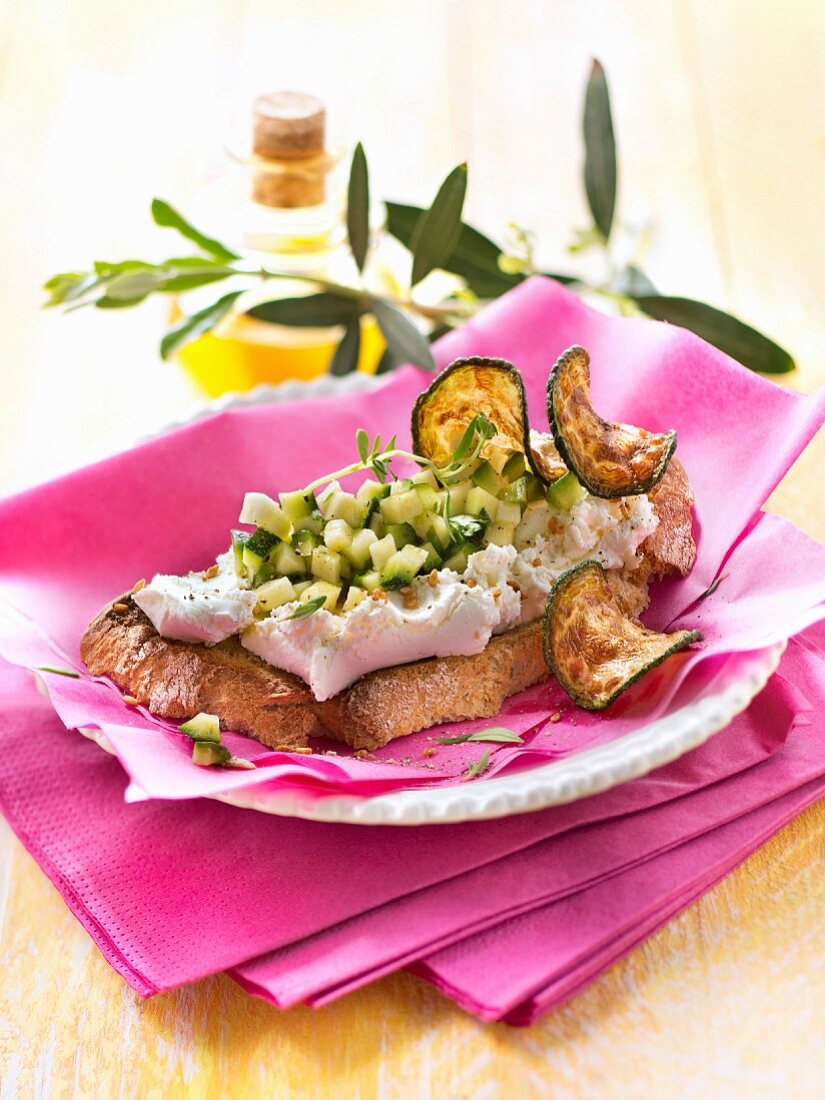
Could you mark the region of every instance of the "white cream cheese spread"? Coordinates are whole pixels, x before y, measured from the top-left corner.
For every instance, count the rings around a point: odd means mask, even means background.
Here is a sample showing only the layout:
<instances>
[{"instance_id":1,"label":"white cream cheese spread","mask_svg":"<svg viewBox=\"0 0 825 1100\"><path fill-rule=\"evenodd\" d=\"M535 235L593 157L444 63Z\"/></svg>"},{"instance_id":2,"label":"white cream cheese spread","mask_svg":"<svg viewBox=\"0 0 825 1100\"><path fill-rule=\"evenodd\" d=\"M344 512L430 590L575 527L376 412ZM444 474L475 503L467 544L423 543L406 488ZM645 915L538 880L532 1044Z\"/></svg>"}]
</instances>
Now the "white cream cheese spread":
<instances>
[{"instance_id":1,"label":"white cream cheese spread","mask_svg":"<svg viewBox=\"0 0 825 1100\"><path fill-rule=\"evenodd\" d=\"M299 605L291 601L258 620L253 614L257 598L249 583L236 575L231 552L217 558L218 574L210 579L197 572L184 577L157 576L133 598L163 637L213 644L237 633L244 647L275 666L298 675L308 683L318 701L327 699L370 671L430 657L474 654L483 650L492 635L540 617L550 587L563 572L582 561L593 558L607 569L635 568L639 546L656 528L658 521L648 497L641 495L617 500L586 497L567 511L552 509L541 528L523 545L489 546L471 555L462 576L446 568L415 579L405 595L393 591L373 594L345 613L334 614L322 609L304 618L289 618Z\"/></svg>"}]
</instances>

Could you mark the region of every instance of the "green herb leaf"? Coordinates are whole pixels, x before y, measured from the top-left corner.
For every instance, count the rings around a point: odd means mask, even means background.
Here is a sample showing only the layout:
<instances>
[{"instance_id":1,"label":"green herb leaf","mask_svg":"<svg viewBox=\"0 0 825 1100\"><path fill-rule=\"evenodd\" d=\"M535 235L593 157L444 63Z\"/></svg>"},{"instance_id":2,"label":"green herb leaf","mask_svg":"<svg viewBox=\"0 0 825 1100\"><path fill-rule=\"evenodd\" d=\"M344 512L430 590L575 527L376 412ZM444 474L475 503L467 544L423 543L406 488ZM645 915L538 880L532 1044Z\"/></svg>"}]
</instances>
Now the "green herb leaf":
<instances>
[{"instance_id":1,"label":"green herb leaf","mask_svg":"<svg viewBox=\"0 0 825 1100\"><path fill-rule=\"evenodd\" d=\"M451 745L469 742L487 742L524 744L523 737L504 727L491 727L491 728L467 734L436 739L441 745Z\"/></svg>"},{"instance_id":2,"label":"green herb leaf","mask_svg":"<svg viewBox=\"0 0 825 1100\"><path fill-rule=\"evenodd\" d=\"M390 353L400 363L411 362L427 370L434 371L436 367L428 342L424 336L399 310L380 299L370 297L369 305L378 323Z\"/></svg>"},{"instance_id":3,"label":"green herb leaf","mask_svg":"<svg viewBox=\"0 0 825 1100\"><path fill-rule=\"evenodd\" d=\"M369 244L369 187L367 161L360 141L354 150L349 178L347 208L347 229L350 246L359 271L363 271Z\"/></svg>"},{"instance_id":4,"label":"green herb leaf","mask_svg":"<svg viewBox=\"0 0 825 1100\"><path fill-rule=\"evenodd\" d=\"M359 455L361 459L362 463L366 463L370 455L369 438L367 432L363 429L358 429L356 433L356 442Z\"/></svg>"},{"instance_id":5,"label":"green herb leaf","mask_svg":"<svg viewBox=\"0 0 825 1100\"><path fill-rule=\"evenodd\" d=\"M299 606L296 610L286 617L287 620L302 619L308 617L321 608L326 601L326 596L318 596Z\"/></svg>"},{"instance_id":6,"label":"green herb leaf","mask_svg":"<svg viewBox=\"0 0 825 1100\"><path fill-rule=\"evenodd\" d=\"M80 674L74 670L57 666L43 665L33 666L34 670L63 676L71 678L80 678Z\"/></svg>"},{"instance_id":7,"label":"green herb leaf","mask_svg":"<svg viewBox=\"0 0 825 1100\"><path fill-rule=\"evenodd\" d=\"M99 309L117 309L128 308L136 305L145 300L146 295L141 295L135 298L117 299L110 298L105 295L100 296L92 302L82 304L92 304ZM73 308L80 308L79 306Z\"/></svg>"},{"instance_id":8,"label":"green herb leaf","mask_svg":"<svg viewBox=\"0 0 825 1100\"><path fill-rule=\"evenodd\" d=\"M266 322L298 327L326 327L349 324L358 308L357 303L352 298L325 291L320 293L299 297L278 299L258 305L248 311L250 316Z\"/></svg>"},{"instance_id":9,"label":"green herb leaf","mask_svg":"<svg viewBox=\"0 0 825 1100\"><path fill-rule=\"evenodd\" d=\"M450 517L447 521L451 530L455 532L461 540L472 542L479 538L483 531L484 527L484 523L479 519L473 516L467 515L457 515Z\"/></svg>"},{"instance_id":10,"label":"green herb leaf","mask_svg":"<svg viewBox=\"0 0 825 1100\"><path fill-rule=\"evenodd\" d=\"M608 88L604 70L601 64L594 58L592 65L585 96L583 127L585 150L584 182L588 203L596 225L606 242L610 235L615 210L617 183L616 149Z\"/></svg>"},{"instance_id":11,"label":"green herb leaf","mask_svg":"<svg viewBox=\"0 0 825 1100\"><path fill-rule=\"evenodd\" d=\"M637 305L648 316L673 323L690 330L752 370L772 374L786 373L795 369L796 364L788 352L749 325L711 306L686 298L645 295L633 297Z\"/></svg>"},{"instance_id":12,"label":"green herb leaf","mask_svg":"<svg viewBox=\"0 0 825 1100\"><path fill-rule=\"evenodd\" d=\"M175 229L184 237L197 245L205 251L222 260L228 261L241 259L238 255L216 240L205 235L192 226L183 216L163 200L156 198L152 202L151 210L153 219L157 225Z\"/></svg>"},{"instance_id":13,"label":"green herb leaf","mask_svg":"<svg viewBox=\"0 0 825 1100\"><path fill-rule=\"evenodd\" d=\"M488 768L490 757L490 750L487 750L479 759L473 762L469 762L463 777L464 781L477 777L482 774Z\"/></svg>"},{"instance_id":14,"label":"green herb leaf","mask_svg":"<svg viewBox=\"0 0 825 1100\"><path fill-rule=\"evenodd\" d=\"M725 572L715 579L707 589L697 597L697 600L702 600L707 598L715 592L721 583L729 574Z\"/></svg>"},{"instance_id":15,"label":"green herb leaf","mask_svg":"<svg viewBox=\"0 0 825 1100\"><path fill-rule=\"evenodd\" d=\"M213 328L229 311L241 292L237 291L223 296L214 303L195 313L184 318L166 333L161 342L160 348L161 358L166 359L180 347Z\"/></svg>"},{"instance_id":16,"label":"green herb leaf","mask_svg":"<svg viewBox=\"0 0 825 1100\"><path fill-rule=\"evenodd\" d=\"M49 307L77 300L96 287L100 281L95 273L83 272L81 273L66 273L53 276L44 284L44 288L49 294L49 298L45 305Z\"/></svg>"},{"instance_id":17,"label":"green herb leaf","mask_svg":"<svg viewBox=\"0 0 825 1100\"><path fill-rule=\"evenodd\" d=\"M630 297L658 295L657 289L648 276L634 264L630 264L618 273L612 285L612 289L617 293Z\"/></svg>"},{"instance_id":18,"label":"green herb leaf","mask_svg":"<svg viewBox=\"0 0 825 1100\"><path fill-rule=\"evenodd\" d=\"M413 254L411 285L415 286L433 269L441 267L449 261L458 243L461 232L461 217L467 186L467 164L461 164L454 169L443 182L430 208L416 226L410 246Z\"/></svg>"},{"instance_id":19,"label":"green herb leaf","mask_svg":"<svg viewBox=\"0 0 825 1100\"><path fill-rule=\"evenodd\" d=\"M360 354L361 338L360 318L357 314L350 319L345 332L333 355L328 368L328 374L335 376L341 376L354 371L357 367Z\"/></svg>"},{"instance_id":20,"label":"green herb leaf","mask_svg":"<svg viewBox=\"0 0 825 1100\"><path fill-rule=\"evenodd\" d=\"M494 437L497 433L497 429L483 413L479 413L471 420L453 454L452 463L454 464L460 461L477 441L482 443Z\"/></svg>"},{"instance_id":21,"label":"green herb leaf","mask_svg":"<svg viewBox=\"0 0 825 1100\"><path fill-rule=\"evenodd\" d=\"M522 282L525 276L521 274L507 275L498 268L498 259L503 253L500 247L474 227L462 222L457 244L448 260L441 264L444 269L463 278L470 289L481 298L495 298ZM387 218L387 231L406 247L410 249L416 227L426 211L415 205L386 202ZM567 285L579 281L574 277L555 273L544 272L548 276Z\"/></svg>"}]
</instances>

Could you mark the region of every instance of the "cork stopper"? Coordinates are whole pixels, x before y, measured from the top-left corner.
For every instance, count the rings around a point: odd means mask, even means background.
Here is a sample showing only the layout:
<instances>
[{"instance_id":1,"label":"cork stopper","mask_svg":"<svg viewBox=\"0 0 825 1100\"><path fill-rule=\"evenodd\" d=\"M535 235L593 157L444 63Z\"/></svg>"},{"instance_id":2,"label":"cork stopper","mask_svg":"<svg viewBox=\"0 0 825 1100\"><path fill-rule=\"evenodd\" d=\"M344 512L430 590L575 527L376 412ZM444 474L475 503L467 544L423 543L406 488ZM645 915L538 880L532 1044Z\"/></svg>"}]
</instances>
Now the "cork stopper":
<instances>
[{"instance_id":1,"label":"cork stopper","mask_svg":"<svg viewBox=\"0 0 825 1100\"><path fill-rule=\"evenodd\" d=\"M323 104L314 96L298 92L282 91L259 96L254 103L253 147L257 167L253 177L253 200L263 205L279 208L292 208L318 205L325 200L325 179L329 166L325 149L326 112Z\"/></svg>"}]
</instances>

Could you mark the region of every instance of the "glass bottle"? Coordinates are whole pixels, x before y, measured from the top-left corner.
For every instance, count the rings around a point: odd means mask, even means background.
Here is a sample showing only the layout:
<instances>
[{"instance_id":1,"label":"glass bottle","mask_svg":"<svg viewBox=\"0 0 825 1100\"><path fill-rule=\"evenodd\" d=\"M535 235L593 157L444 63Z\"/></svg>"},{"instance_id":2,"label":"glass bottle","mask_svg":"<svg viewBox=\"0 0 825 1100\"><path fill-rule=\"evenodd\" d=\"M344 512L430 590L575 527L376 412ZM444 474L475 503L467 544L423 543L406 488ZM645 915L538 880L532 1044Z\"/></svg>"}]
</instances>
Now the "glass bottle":
<instances>
[{"instance_id":1,"label":"glass bottle","mask_svg":"<svg viewBox=\"0 0 825 1100\"><path fill-rule=\"evenodd\" d=\"M397 295L401 289L391 263L393 242L382 240L383 207L371 210L371 247L363 275L359 275L347 242L345 201L349 162L342 145L327 147L325 107L315 97L291 91L260 96L255 102L252 141L230 146L231 169L199 192L188 209L193 223L253 263L275 271L325 279L386 294ZM318 288L301 280L266 280L241 294L231 312L215 329L180 349L179 360L199 387L212 397L227 391L243 391L261 383L275 383L290 379L308 380L325 372L344 330L340 327L302 328L272 324L249 317L247 310L263 301L316 293ZM363 318L358 369L373 373L385 347L374 318ZM215 300L214 285L183 293L175 305L175 316L190 314ZM220 293L234 289L228 279Z\"/></svg>"}]
</instances>

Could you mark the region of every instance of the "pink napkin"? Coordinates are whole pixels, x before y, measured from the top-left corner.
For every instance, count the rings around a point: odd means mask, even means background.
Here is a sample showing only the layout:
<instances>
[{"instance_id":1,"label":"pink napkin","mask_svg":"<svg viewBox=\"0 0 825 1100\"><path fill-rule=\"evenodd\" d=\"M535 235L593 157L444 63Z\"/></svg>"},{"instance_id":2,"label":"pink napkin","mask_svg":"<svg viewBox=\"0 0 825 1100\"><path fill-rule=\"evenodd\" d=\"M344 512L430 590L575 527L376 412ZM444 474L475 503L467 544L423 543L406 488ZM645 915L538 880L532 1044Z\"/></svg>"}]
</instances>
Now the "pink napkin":
<instances>
[{"instance_id":1,"label":"pink napkin","mask_svg":"<svg viewBox=\"0 0 825 1100\"><path fill-rule=\"evenodd\" d=\"M493 863L498 898L514 886L511 911L608 877L695 832L731 817L805 780L813 769L825 770L825 758L814 732L800 726L811 687L808 669L821 679L822 668L784 665L747 712L699 750L650 775L594 798L539 814L460 826L400 830L333 826L264 816L209 801L122 803L123 776L116 761L64 729L25 672L4 665L0 669L3 715L0 725L0 803L10 823L115 969L144 996L234 965L237 978L266 991L260 980L274 956L243 966L243 960L296 943L293 979L308 998L322 1000L415 957L422 957L435 975L443 954L432 953L454 937L453 905L462 919L495 915L479 891L474 869ZM367 922L349 938L355 968L345 957L319 990L317 963L304 957L308 938L359 915ZM379 939L368 935L397 899L408 896L405 920L387 920ZM508 950L501 965L502 982L516 982L526 960ZM657 807L664 811L655 821L659 845L633 824ZM640 842L640 851L619 840L626 826ZM563 845L564 860L542 839L554 836ZM611 821L616 828L597 845L592 830L608 828ZM700 861L686 861L682 871L705 872ZM429 912L418 908L436 883ZM535 878L535 889L520 879L520 868ZM415 921L416 942L411 942L406 915ZM521 852L512 870L502 857ZM705 796L694 816L689 800ZM536 853L546 853L544 864L533 863ZM443 977L460 987L458 974ZM612 850L614 867L600 848ZM527 971L537 974L534 954Z\"/></svg>"},{"instance_id":2,"label":"pink napkin","mask_svg":"<svg viewBox=\"0 0 825 1100\"><path fill-rule=\"evenodd\" d=\"M825 705L825 652L793 642L781 666L782 671L735 726L737 738L743 725L764 720L766 729L783 729L792 714L797 719L784 746L757 766L744 766L733 777L715 769L716 780L666 802L637 804L633 812L591 817L594 802L602 811L611 805L627 805L624 799L679 770L679 762L614 791L554 810L555 832L530 847L418 893L366 913L328 931L241 966L232 973L246 988L284 1008L301 1001L320 1005L426 955L427 964L435 974L440 960L465 959L472 974L475 944L495 943L500 953L497 965L485 958L490 985L503 987L537 973L541 964L528 936L523 953L514 952L501 920L544 907L550 902L586 893L597 883L627 874L641 864L723 826L825 774L825 725L812 722L812 714ZM706 760L729 747L714 739L687 759ZM684 880L696 862L687 857L675 861ZM795 684L805 685L810 698L804 699ZM458 940L454 950L442 950ZM818 635L825 644L825 629Z\"/></svg>"},{"instance_id":3,"label":"pink napkin","mask_svg":"<svg viewBox=\"0 0 825 1100\"><path fill-rule=\"evenodd\" d=\"M679 452L697 492L698 562L690 578L656 589L648 621L702 626L708 641L680 663L667 689L651 700L645 682L605 719L576 712L556 685L542 685L508 701L498 718L448 727L450 733L502 723L524 735L525 747L494 746L488 775L555 757L633 730L646 720L707 691L715 673L707 658L764 646L796 632L825 613L825 552L788 526L770 518L753 523L759 506L825 418L825 392L804 399L754 375L683 330L652 322L605 317L551 281L535 278L497 302L437 347L441 364L462 353L502 355L517 363L525 375L534 425L546 428L543 393L548 371L559 352L574 341L586 344L593 355L595 397L604 413L655 428L675 426L680 433ZM79 669L78 640L95 611L141 576L207 565L225 546L245 488L289 489L352 459L356 428L408 438L409 408L428 376L406 367L373 394L224 412L0 504L0 593L25 619L0 615L0 653L19 665L64 663ZM421 756L444 727L391 743L372 761L355 760L344 753L297 758L269 752L247 738L227 736L232 751L256 761L256 771L202 770L190 764L188 742L168 724L126 707L107 682L47 676L53 702L65 724L103 730L132 780L128 797L189 798L264 784L315 799L329 792L365 795L420 784L455 783L480 750L469 754L466 745L440 748L433 760ZM698 605L693 601L716 576L723 562L730 573L713 596ZM43 554L20 553L20 532L36 532ZM560 708L563 718L547 736L547 719Z\"/></svg>"}]
</instances>

